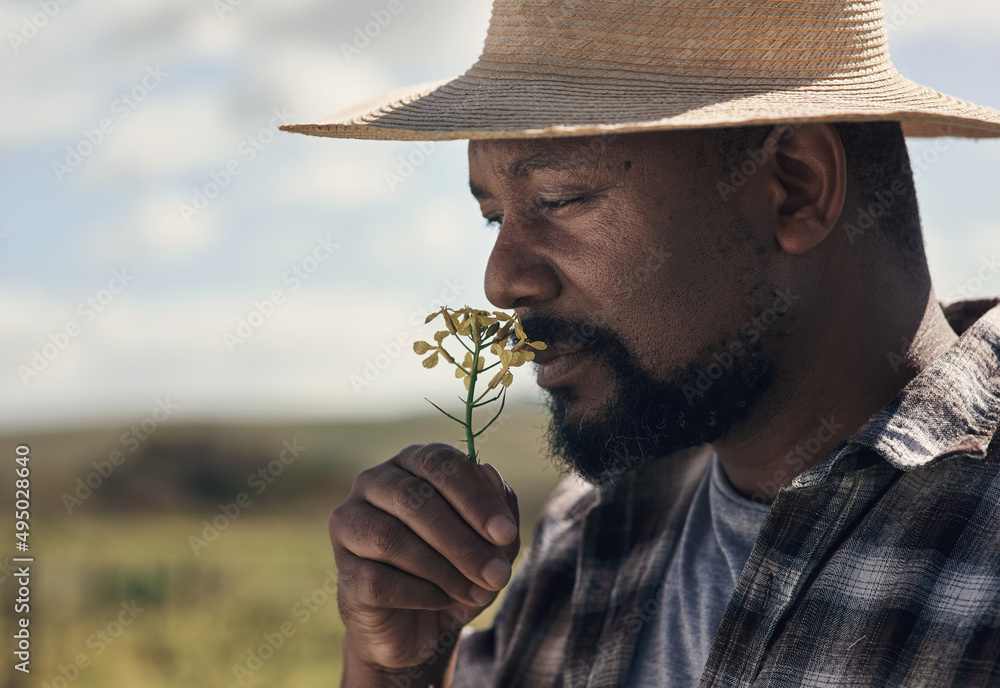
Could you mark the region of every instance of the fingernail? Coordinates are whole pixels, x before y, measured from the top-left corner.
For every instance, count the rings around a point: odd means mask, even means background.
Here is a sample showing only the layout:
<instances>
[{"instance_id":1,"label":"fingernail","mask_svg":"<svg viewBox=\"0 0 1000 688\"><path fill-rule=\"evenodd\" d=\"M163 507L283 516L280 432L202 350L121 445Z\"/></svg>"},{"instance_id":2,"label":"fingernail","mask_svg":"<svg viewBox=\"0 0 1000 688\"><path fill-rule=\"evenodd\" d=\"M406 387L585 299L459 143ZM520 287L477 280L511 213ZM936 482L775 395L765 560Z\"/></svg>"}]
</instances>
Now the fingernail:
<instances>
[{"instance_id":1,"label":"fingernail","mask_svg":"<svg viewBox=\"0 0 1000 688\"><path fill-rule=\"evenodd\" d=\"M510 576L511 570L509 563L502 559L496 558L487 564L482 572L482 576L489 586L495 588L500 588L507 582Z\"/></svg>"},{"instance_id":2,"label":"fingernail","mask_svg":"<svg viewBox=\"0 0 1000 688\"><path fill-rule=\"evenodd\" d=\"M476 585L472 585L470 590L469 595L476 603L477 605L482 606L486 604L492 600L493 593Z\"/></svg>"},{"instance_id":3,"label":"fingernail","mask_svg":"<svg viewBox=\"0 0 1000 688\"><path fill-rule=\"evenodd\" d=\"M486 529L492 540L499 545L506 545L513 541L517 534L517 529L515 524L512 520L505 516L500 515L492 518L487 522Z\"/></svg>"}]
</instances>

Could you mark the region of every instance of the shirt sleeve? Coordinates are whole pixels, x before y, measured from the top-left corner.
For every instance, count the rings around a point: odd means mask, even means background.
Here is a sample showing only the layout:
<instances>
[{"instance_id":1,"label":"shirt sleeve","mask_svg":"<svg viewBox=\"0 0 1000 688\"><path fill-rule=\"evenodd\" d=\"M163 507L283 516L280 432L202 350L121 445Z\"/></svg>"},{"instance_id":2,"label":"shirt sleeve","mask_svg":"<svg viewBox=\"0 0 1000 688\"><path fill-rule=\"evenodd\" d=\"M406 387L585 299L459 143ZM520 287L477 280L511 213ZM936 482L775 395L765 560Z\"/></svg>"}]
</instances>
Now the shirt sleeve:
<instances>
[{"instance_id":1,"label":"shirt sleeve","mask_svg":"<svg viewBox=\"0 0 1000 688\"><path fill-rule=\"evenodd\" d=\"M576 478L567 478L557 487L540 516L530 545L517 568L491 628L477 631L467 628L463 631L451 688L499 688L504 676L522 659L514 648L528 644L533 647L549 647L554 639L542 636L538 630L541 625L559 636L557 657L545 657L531 662L548 667L562 662L562 624L539 624L539 614L551 619L556 616L568 618L569 586L561 586L561 595L553 595L541 585L552 578L552 570L575 569L579 516L593 500L593 490Z\"/></svg>"}]
</instances>

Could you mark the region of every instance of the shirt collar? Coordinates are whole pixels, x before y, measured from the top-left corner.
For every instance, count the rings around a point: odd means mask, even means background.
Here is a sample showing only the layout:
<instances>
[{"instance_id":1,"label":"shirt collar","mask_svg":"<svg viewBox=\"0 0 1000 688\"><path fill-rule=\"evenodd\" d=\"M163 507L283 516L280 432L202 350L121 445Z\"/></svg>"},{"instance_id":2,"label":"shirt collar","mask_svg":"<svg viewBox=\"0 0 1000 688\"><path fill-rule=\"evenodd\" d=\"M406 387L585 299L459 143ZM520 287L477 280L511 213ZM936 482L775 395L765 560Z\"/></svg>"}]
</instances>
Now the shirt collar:
<instances>
[{"instance_id":1,"label":"shirt collar","mask_svg":"<svg viewBox=\"0 0 1000 688\"><path fill-rule=\"evenodd\" d=\"M843 456L858 448L866 448L876 452L896 468L906 471L958 456L986 458L988 448L1000 425L1000 307L995 300L993 306L963 333L959 340L922 371L887 405L863 427L816 467L800 475L793 483L796 488L814 485L825 479Z\"/></svg>"}]
</instances>

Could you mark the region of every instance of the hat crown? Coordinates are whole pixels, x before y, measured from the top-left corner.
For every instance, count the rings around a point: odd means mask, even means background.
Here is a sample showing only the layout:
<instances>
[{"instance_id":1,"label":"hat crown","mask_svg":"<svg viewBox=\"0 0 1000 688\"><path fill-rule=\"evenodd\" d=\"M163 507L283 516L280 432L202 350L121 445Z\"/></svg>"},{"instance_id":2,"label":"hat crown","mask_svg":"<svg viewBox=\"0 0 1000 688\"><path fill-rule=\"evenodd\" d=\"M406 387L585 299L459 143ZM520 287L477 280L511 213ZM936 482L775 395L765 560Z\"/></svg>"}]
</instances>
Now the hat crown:
<instances>
[{"instance_id":1,"label":"hat crown","mask_svg":"<svg viewBox=\"0 0 1000 688\"><path fill-rule=\"evenodd\" d=\"M889 58L885 22L880 0L495 0L484 51L473 67L453 79L401 89L350 109L318 124L295 125L289 129L322 136L419 140L522 138L602 135L614 133L803 122L900 121L906 136L1000 137L1000 112L962 101L910 81L898 73Z\"/></svg>"},{"instance_id":2,"label":"hat crown","mask_svg":"<svg viewBox=\"0 0 1000 688\"><path fill-rule=\"evenodd\" d=\"M797 86L827 79L867 81L893 69L889 60L883 13L879 0L828 1L772 0L656 0L637 2L619 0L495 0L483 54L467 75L517 79L520 72L574 83L608 81L648 88L661 79L675 87L686 82L696 86L731 84L739 88L761 84Z\"/></svg>"}]
</instances>

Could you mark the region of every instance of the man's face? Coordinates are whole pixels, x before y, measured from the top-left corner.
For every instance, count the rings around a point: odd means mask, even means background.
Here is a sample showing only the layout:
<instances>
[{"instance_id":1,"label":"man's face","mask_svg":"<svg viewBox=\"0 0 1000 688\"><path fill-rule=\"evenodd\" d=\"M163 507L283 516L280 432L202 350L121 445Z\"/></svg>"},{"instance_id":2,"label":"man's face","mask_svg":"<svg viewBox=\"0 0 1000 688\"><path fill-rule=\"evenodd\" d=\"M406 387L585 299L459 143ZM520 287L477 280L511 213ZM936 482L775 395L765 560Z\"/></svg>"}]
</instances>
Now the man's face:
<instances>
[{"instance_id":1,"label":"man's face","mask_svg":"<svg viewBox=\"0 0 1000 688\"><path fill-rule=\"evenodd\" d=\"M776 373L771 347L794 314L783 316L788 304L778 304L778 319L754 320L775 304L777 285L768 273L768 255L776 250L766 231L765 215L756 209L724 201L717 184L728 181L728 173L702 133L680 132L571 139L471 141L469 150L471 187L486 218L502 223L486 272L486 294L497 307L519 309L528 337L549 342L550 349L538 356L537 383L548 391L553 417L550 438L554 455L592 481L606 480L652 457L715 440L743 422Z\"/></svg>"}]
</instances>

